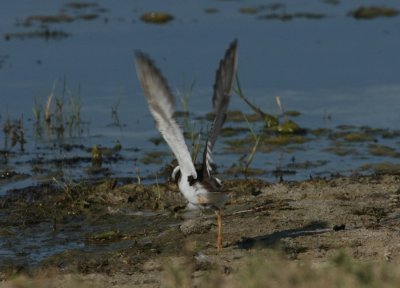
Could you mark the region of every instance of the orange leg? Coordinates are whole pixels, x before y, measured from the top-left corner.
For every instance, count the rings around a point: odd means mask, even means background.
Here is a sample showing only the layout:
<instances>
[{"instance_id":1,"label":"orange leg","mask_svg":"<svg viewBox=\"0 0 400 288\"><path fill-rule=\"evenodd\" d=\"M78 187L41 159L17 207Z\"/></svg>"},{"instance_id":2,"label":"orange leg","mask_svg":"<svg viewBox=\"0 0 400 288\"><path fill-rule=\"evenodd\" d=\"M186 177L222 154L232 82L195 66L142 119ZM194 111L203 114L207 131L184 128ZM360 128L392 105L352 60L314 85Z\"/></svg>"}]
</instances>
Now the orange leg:
<instances>
[{"instance_id":1,"label":"orange leg","mask_svg":"<svg viewBox=\"0 0 400 288\"><path fill-rule=\"evenodd\" d=\"M221 212L220 210L216 210L215 212L217 219L217 226L218 230L217 235L217 250L220 251L222 250L222 217Z\"/></svg>"}]
</instances>

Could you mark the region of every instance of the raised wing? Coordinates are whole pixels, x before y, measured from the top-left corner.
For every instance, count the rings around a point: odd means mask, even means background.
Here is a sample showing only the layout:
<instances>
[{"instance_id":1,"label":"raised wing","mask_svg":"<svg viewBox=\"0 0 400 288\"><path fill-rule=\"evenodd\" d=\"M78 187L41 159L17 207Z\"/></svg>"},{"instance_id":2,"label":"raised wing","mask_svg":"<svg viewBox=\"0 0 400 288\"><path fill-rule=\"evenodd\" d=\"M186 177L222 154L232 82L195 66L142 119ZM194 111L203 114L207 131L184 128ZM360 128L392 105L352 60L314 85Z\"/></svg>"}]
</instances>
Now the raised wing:
<instances>
[{"instance_id":1,"label":"raised wing","mask_svg":"<svg viewBox=\"0 0 400 288\"><path fill-rule=\"evenodd\" d=\"M156 126L176 157L182 173L191 176L195 179L198 177L188 149L185 142L182 132L177 123L173 117L175 101L173 96L169 88L166 80L147 55L140 52L135 52L135 63L137 74L143 90L146 99L148 103L149 109L155 120Z\"/></svg>"},{"instance_id":2,"label":"raised wing","mask_svg":"<svg viewBox=\"0 0 400 288\"><path fill-rule=\"evenodd\" d=\"M212 101L215 114L215 117L212 126L206 145L203 156L203 174L210 176L212 157L212 150L226 118L228 105L229 104L231 88L235 77L237 64L237 40L234 40L226 52L224 58L220 61L218 71L217 69Z\"/></svg>"}]
</instances>

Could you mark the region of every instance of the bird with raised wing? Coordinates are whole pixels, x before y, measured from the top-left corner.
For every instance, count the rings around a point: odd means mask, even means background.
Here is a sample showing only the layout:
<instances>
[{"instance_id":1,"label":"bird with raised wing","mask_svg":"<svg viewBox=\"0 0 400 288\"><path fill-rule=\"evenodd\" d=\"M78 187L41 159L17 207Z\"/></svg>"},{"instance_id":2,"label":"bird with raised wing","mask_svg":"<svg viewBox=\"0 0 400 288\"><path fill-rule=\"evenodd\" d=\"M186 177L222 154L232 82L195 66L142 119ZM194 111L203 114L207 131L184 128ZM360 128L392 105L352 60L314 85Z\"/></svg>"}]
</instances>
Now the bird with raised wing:
<instances>
[{"instance_id":1,"label":"bird with raised wing","mask_svg":"<svg viewBox=\"0 0 400 288\"><path fill-rule=\"evenodd\" d=\"M185 141L182 131L174 118L174 112L175 100L166 80L150 58L145 54L141 52L135 52L135 64L138 77L145 97L148 103L149 109L155 121L157 128L177 159L178 165L172 172L172 177L176 182L181 192L187 200L189 208L211 209L215 211L217 218L218 235L217 238L217 250L222 249L222 230L221 209L228 199L228 194L222 190L221 181L212 175L213 170L212 161L212 151L227 115L227 111L233 82L235 77L237 64L237 42L235 39L231 44L219 64L213 89L212 103L215 115L211 128L207 138L204 150L201 168L196 169Z\"/></svg>"}]
</instances>

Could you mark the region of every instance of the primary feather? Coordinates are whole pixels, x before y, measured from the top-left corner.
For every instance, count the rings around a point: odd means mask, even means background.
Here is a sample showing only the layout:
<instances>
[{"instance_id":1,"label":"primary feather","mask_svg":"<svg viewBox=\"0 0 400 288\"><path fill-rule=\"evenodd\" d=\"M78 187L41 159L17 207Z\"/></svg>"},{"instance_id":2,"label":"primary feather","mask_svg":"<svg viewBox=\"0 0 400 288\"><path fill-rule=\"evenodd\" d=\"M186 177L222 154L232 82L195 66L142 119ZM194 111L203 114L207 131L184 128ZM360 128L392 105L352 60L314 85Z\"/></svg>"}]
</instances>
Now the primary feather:
<instances>
[{"instance_id":1,"label":"primary feather","mask_svg":"<svg viewBox=\"0 0 400 288\"><path fill-rule=\"evenodd\" d=\"M236 72L237 62L237 39L230 46L226 52L224 57L220 62L219 67L216 73L213 96L212 100L215 116L212 126L205 148L203 156L203 173L210 177L212 158L212 151L215 143L225 121L232 87Z\"/></svg>"},{"instance_id":2,"label":"primary feather","mask_svg":"<svg viewBox=\"0 0 400 288\"><path fill-rule=\"evenodd\" d=\"M143 89L144 94L147 100L150 111L154 118L158 129L177 159L181 171L183 175L192 176L195 180L197 177L197 173L193 163L188 149L184 139L182 131L173 117L175 101L172 93L171 93L166 80L148 57L144 54L140 52L135 52L135 60L136 68L139 80Z\"/></svg>"}]
</instances>

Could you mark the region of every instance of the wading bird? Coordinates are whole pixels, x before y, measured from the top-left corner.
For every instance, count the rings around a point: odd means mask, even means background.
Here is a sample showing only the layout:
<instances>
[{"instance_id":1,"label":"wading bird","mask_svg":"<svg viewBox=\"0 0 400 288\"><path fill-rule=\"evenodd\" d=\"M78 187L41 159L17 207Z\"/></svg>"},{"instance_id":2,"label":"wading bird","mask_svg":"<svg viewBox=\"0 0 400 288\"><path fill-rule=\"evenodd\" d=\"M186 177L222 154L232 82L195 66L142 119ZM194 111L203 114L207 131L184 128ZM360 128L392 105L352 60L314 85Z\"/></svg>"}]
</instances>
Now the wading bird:
<instances>
[{"instance_id":1,"label":"wading bird","mask_svg":"<svg viewBox=\"0 0 400 288\"><path fill-rule=\"evenodd\" d=\"M182 132L173 116L174 112L175 100L166 80L150 58L145 54L141 52L135 52L135 64L138 77L141 84L144 95L148 103L149 109L155 120L156 126L174 154L177 160L179 166L175 167L172 173L172 177L176 182L181 192L187 200L189 208L211 209L215 211L217 218L218 235L217 238L217 250L222 249L222 230L221 209L229 197L227 193L221 190L221 181L212 175L212 150L226 118L232 85L236 74L237 58L237 42L235 39L231 44L220 63L216 73L215 83L213 89L212 105L215 113L215 117L205 145L201 168L196 170Z\"/></svg>"}]
</instances>

